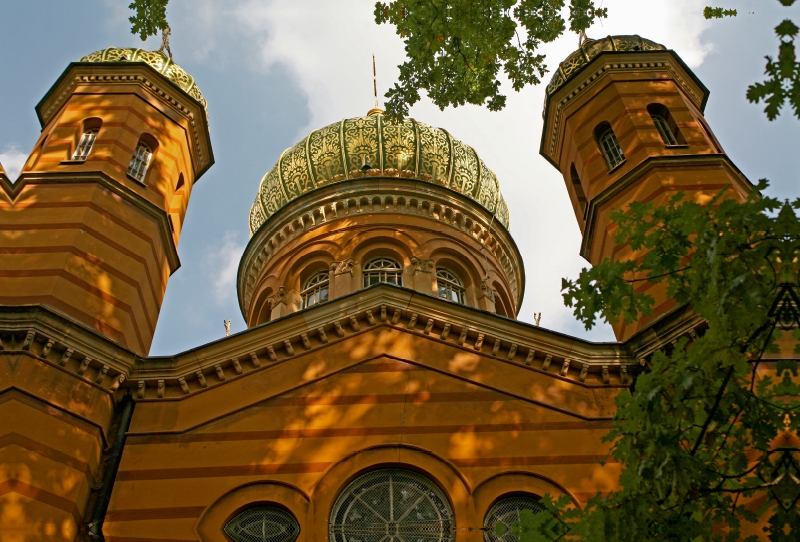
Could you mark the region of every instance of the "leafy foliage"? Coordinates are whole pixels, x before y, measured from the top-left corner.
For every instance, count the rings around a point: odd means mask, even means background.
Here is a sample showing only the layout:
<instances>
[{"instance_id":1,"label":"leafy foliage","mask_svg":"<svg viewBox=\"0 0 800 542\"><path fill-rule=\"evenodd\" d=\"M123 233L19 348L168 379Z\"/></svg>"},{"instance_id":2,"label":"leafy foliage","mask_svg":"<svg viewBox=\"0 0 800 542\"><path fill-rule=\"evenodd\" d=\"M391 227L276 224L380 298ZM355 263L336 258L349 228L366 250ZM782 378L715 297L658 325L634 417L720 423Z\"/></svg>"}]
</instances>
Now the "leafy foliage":
<instances>
[{"instance_id":1,"label":"leafy foliage","mask_svg":"<svg viewBox=\"0 0 800 542\"><path fill-rule=\"evenodd\" d=\"M666 283L668 294L706 320L708 328L691 343L684 337L668 351L654 353L630 391L619 394L613 427L604 440L614 444L609 457L622 465L619 491L593 497L583 511L572 508L567 500L543 500L547 510L514 526L521 541L557 540L568 534L585 541L713 540L742 541L742 526L762 521L769 541L784 541L800 539L800 515L797 504L800 493L800 390L797 361L764 361L767 353L777 358L777 341L782 333L793 333L795 341L800 341L800 258L800 200L783 203L755 192L743 204L721 194L704 206L679 194L662 207L637 202L611 216L619 226L616 243L629 243L639 257L622 263L608 260L582 272L577 281L563 281L564 299L588 328L594 325L596 312L609 321L638 318L651 312L653 298L636 290L641 280ZM764 180L756 188L766 189Z\"/></svg>"},{"instance_id":2,"label":"leafy foliage","mask_svg":"<svg viewBox=\"0 0 800 542\"><path fill-rule=\"evenodd\" d=\"M543 55L536 53L540 45L554 40L564 32L566 23L560 13L566 0L393 0L388 3L378 2L375 7L375 19L378 24L393 24L404 41L407 59L400 67L399 81L387 94L387 115L394 118L407 116L409 107L420 100L420 90L425 90L432 101L442 109L467 103L485 105L491 110L500 110L505 106L506 98L500 91L499 73L502 69L516 91L529 84L539 84L546 71ZM595 7L594 0L570 0L570 29L581 33L596 20L607 16L607 9Z\"/></svg>"},{"instance_id":3,"label":"leafy foliage","mask_svg":"<svg viewBox=\"0 0 800 542\"><path fill-rule=\"evenodd\" d=\"M157 35L160 30L164 30L167 26L166 10L169 0L134 0L129 6L130 9L135 11L135 15L131 16L128 20L132 23L131 30L132 34L137 35L137 33L143 42L150 36Z\"/></svg>"},{"instance_id":4,"label":"leafy foliage","mask_svg":"<svg viewBox=\"0 0 800 542\"><path fill-rule=\"evenodd\" d=\"M788 103L793 109L796 116L800 118L800 65L797 61L795 42L799 29L791 20L785 19L774 29L780 41L778 55L776 59L770 56L765 57L767 61L765 72L768 77L765 81L756 83L748 87L747 98L751 103L759 103L763 100L766 105L765 112L769 120L773 120L778 117L783 106ZM737 10L718 7L706 7L703 12L706 19L737 16ZM783 6L788 7L792 6L796 0L778 0Z\"/></svg>"}]
</instances>

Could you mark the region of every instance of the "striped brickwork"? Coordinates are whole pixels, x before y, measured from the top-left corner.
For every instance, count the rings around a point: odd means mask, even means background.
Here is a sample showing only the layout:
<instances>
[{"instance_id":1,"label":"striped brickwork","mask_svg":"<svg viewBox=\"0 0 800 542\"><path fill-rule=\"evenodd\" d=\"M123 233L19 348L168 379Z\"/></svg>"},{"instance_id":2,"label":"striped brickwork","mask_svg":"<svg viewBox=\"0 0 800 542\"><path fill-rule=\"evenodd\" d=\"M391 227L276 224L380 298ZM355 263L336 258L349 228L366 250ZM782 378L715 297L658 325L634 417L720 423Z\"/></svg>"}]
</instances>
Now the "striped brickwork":
<instances>
[{"instance_id":1,"label":"striped brickwork","mask_svg":"<svg viewBox=\"0 0 800 542\"><path fill-rule=\"evenodd\" d=\"M87 517L87 506L92 489L97 480L107 432L114 410L111 394L99 386L74 378L69 373L24 352L5 352L0 355L0 512L0 539L23 541L47 540L70 541L80 539L80 530Z\"/></svg>"},{"instance_id":2,"label":"striped brickwork","mask_svg":"<svg viewBox=\"0 0 800 542\"><path fill-rule=\"evenodd\" d=\"M124 66L72 65L36 109L45 128L14 187L4 183L0 220L0 306L43 305L92 328L141 356L149 351L168 279L179 265L176 249L191 189L200 173L210 165L204 109L144 64ZM137 143L144 138L158 143L142 183L126 173ZM71 160L86 126L100 127L93 148L84 162ZM198 133L203 137L207 148L198 148Z\"/></svg>"},{"instance_id":3,"label":"striped brickwork","mask_svg":"<svg viewBox=\"0 0 800 542\"><path fill-rule=\"evenodd\" d=\"M727 197L745 198L751 185L727 157L705 121L702 111L709 93L673 52L607 53L599 56L550 97L547 105L541 153L562 171L584 239L580 253L591 263L596 264L607 258L622 260L643 256L630 250L628 245L615 243L616 227L609 218L613 210L625 208L631 202L652 202L655 206L665 204L680 190L696 202L705 203L721 191L727 191ZM664 284L643 283L640 290L655 297L654 314L628 325L621 322L613 325L617 338L623 342L677 306L667 296ZM626 160L610 170L595 138L595 128L603 122L611 124ZM665 105L680 135L680 145L667 146L657 130L647 108L651 104ZM573 167L579 178L573 178Z\"/></svg>"},{"instance_id":4,"label":"striped brickwork","mask_svg":"<svg viewBox=\"0 0 800 542\"><path fill-rule=\"evenodd\" d=\"M501 494L516 491L570 495L580 504L596 492L614 489L619 469L613 462L600 466L608 447L599 440L608 431L618 384L603 385L598 376L584 382L569 380L496 358L490 349L463 348L408 330L378 326L320 349L260 368L216 385L213 373L207 377L207 388L182 397L147 394L138 403L104 530L108 542L196 540L200 532L205 540L224 540L221 529L231 514L254 501L273 501L291 510L300 522L302 541L324 541L330 508L345 484L359 474L386 464L405 466L425 473L439 484L452 503L460 531L457 540L482 540L482 533L468 528L481 527L486 511Z\"/></svg>"}]
</instances>

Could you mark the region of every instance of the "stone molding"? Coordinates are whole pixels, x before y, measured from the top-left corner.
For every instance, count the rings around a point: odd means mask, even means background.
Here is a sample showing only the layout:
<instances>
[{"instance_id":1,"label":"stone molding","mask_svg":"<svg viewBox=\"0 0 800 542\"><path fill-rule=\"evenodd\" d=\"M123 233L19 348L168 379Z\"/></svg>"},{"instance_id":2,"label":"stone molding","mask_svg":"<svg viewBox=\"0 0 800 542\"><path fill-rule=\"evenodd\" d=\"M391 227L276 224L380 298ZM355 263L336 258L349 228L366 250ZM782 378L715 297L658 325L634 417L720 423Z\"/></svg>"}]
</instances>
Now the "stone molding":
<instances>
[{"instance_id":1,"label":"stone molding","mask_svg":"<svg viewBox=\"0 0 800 542\"><path fill-rule=\"evenodd\" d=\"M276 306L280 304L288 304L288 290L282 286L278 288L277 292L268 298L269 309L272 309Z\"/></svg>"}]
</instances>

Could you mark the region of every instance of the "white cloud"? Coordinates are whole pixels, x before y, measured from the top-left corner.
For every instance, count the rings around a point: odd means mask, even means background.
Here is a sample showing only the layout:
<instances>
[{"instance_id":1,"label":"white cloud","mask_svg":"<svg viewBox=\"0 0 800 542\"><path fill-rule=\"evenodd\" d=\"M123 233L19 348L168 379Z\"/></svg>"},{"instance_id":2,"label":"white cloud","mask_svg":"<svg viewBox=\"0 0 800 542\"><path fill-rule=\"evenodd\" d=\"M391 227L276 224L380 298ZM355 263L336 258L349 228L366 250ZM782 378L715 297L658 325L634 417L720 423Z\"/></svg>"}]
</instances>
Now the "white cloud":
<instances>
[{"instance_id":1,"label":"white cloud","mask_svg":"<svg viewBox=\"0 0 800 542\"><path fill-rule=\"evenodd\" d=\"M13 182L19 175L28 157L27 153L22 152L18 145L12 144L13 145L6 146L2 152L0 152L0 162L5 170L8 178Z\"/></svg>"},{"instance_id":2,"label":"white cloud","mask_svg":"<svg viewBox=\"0 0 800 542\"><path fill-rule=\"evenodd\" d=\"M543 312L542 326L602 340L614 339L607 325L589 335L583 333L560 297L560 278L575 277L586 263L579 257L580 233L560 174L538 155L544 85L516 92L508 88L508 105L502 113L492 113L481 107L469 106L440 111L425 99L412 108L411 115L424 122L445 127L456 136L474 147L498 176L511 213L511 230L523 256L527 277L525 301L519 316L530 323L534 312ZM331 3L314 0L242 0L219 9L220 16L235 13L241 32L258 45L257 56L249 61L267 71L277 63L289 67L308 100L312 120L296 137L300 139L308 131L346 117L362 115L372 106L372 53L377 57L379 95L383 95L398 77L397 65L404 61L403 44L391 26L374 24L374 0L340 0ZM614 34L638 34L662 43L678 52L691 67L699 66L713 46L701 40L707 22L701 17L705 0L605 0L604 5L609 8L609 19L589 30L590 38ZM543 48L552 68L577 47L577 36L569 34ZM227 261L216 285L221 290L234 281L236 261L229 259L241 252L232 240L229 249L220 249L220 261ZM263 103L263 107L280 107L280 103ZM273 164L264 164L265 171Z\"/></svg>"},{"instance_id":3,"label":"white cloud","mask_svg":"<svg viewBox=\"0 0 800 542\"><path fill-rule=\"evenodd\" d=\"M236 289L235 285L237 276L239 262L243 254L245 246L237 241L238 233L230 231L223 236L221 245L217 248L209 251L206 256L206 269L212 282L214 299L220 306L225 305L232 301L236 305Z\"/></svg>"}]
</instances>

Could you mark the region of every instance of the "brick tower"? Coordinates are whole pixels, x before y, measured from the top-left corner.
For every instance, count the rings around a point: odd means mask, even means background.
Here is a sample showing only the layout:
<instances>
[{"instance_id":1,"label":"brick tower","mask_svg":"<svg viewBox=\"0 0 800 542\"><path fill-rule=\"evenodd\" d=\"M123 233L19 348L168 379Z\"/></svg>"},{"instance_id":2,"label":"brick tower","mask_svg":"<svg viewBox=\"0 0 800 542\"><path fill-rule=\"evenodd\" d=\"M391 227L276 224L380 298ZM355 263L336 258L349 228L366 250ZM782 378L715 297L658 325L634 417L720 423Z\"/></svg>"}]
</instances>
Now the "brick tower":
<instances>
[{"instance_id":1,"label":"brick tower","mask_svg":"<svg viewBox=\"0 0 800 542\"><path fill-rule=\"evenodd\" d=\"M72 540L87 518L91 489L99 484L103 453L116 440L109 434L120 415L115 393L150 347L168 279L179 266L176 248L193 183L213 164L204 100L191 77L161 53L112 48L89 55L70 65L35 109L44 129L18 180L13 184L0 169L0 412L0 497L3 507L0 531L20 540L46 538Z\"/></svg>"},{"instance_id":2,"label":"brick tower","mask_svg":"<svg viewBox=\"0 0 800 542\"><path fill-rule=\"evenodd\" d=\"M627 245L619 245L614 240L616 230L610 220L611 212L637 200L662 205L679 190L702 204L722 190L729 190L732 197L744 197L752 187L724 152L704 118L703 113L709 92L675 52L639 36L610 36L599 40L588 40L559 66L548 86L540 153L562 172L583 237L581 255L594 266L606 258L627 259L635 256ZM675 301L667 298L664 283L645 285L644 290L655 298L654 314L628 325L621 322L613 326L618 340L624 341L676 307Z\"/></svg>"}]
</instances>

